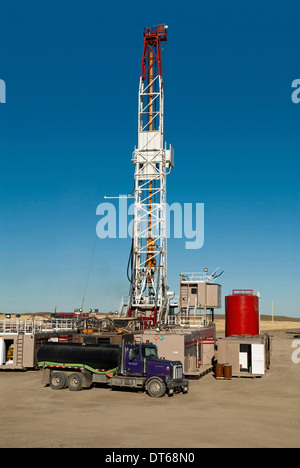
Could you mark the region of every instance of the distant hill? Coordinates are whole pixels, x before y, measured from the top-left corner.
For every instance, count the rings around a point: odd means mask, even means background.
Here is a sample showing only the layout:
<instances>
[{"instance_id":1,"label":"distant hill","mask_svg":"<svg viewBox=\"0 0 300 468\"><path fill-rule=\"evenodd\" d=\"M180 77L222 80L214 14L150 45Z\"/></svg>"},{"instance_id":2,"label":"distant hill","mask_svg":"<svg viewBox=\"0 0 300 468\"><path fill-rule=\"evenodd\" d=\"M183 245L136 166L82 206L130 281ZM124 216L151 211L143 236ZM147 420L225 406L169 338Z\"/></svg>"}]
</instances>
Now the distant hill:
<instances>
[{"instance_id":1,"label":"distant hill","mask_svg":"<svg viewBox=\"0 0 300 468\"><path fill-rule=\"evenodd\" d=\"M300 322L300 318L291 317L283 316L279 316L275 315L274 317L274 321L279 322L277 321L282 321L289 322L287 321L296 322ZM260 318L261 321L272 321L272 316L270 315L261 315ZM215 319L224 319L225 321L225 315L223 314L216 314L215 312Z\"/></svg>"}]
</instances>

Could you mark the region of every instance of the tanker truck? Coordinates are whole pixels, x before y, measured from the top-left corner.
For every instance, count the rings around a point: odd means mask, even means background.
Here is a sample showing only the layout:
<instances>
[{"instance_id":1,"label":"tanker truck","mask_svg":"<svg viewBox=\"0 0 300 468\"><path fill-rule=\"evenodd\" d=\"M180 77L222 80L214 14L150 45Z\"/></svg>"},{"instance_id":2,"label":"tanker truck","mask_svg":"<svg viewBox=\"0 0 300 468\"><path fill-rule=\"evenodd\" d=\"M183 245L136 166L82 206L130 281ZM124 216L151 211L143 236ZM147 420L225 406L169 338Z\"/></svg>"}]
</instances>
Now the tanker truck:
<instances>
[{"instance_id":1,"label":"tanker truck","mask_svg":"<svg viewBox=\"0 0 300 468\"><path fill-rule=\"evenodd\" d=\"M123 340L123 345L66 343L48 342L40 347L37 354L38 366L42 368L42 381L45 386L49 385L54 390L60 390L68 387L72 391L79 391L85 388L90 388L96 383L104 384L112 388L123 387L139 389L147 392L149 396L158 398L163 396L167 393L170 397L179 392L188 393L189 383L183 374L183 367L181 361L170 361L163 358L158 358L157 346L148 342L140 344L135 343L125 344Z\"/></svg>"}]
</instances>

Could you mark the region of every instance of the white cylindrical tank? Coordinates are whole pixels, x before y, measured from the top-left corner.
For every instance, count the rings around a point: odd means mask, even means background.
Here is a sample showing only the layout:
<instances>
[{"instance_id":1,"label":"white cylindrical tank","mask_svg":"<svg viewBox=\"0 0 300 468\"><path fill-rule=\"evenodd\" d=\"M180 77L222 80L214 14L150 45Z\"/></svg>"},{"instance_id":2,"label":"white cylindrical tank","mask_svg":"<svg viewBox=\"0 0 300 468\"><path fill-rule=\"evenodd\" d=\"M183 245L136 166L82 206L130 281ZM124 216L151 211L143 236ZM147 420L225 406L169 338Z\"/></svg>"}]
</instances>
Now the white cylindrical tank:
<instances>
[{"instance_id":1,"label":"white cylindrical tank","mask_svg":"<svg viewBox=\"0 0 300 468\"><path fill-rule=\"evenodd\" d=\"M2 365L6 363L6 345L4 340L1 336L0 339L0 365Z\"/></svg>"}]
</instances>

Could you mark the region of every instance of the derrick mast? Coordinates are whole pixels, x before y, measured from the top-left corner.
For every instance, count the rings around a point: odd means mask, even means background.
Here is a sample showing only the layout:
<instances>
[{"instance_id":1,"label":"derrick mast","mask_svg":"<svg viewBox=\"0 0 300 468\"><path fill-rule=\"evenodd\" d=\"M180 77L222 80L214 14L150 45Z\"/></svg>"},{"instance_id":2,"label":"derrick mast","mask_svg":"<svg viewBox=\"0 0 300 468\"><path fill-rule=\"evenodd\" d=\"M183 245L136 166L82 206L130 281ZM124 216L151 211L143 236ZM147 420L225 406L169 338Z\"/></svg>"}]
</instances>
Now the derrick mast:
<instances>
[{"instance_id":1,"label":"derrick mast","mask_svg":"<svg viewBox=\"0 0 300 468\"><path fill-rule=\"evenodd\" d=\"M138 119L138 145L133 153L133 160L135 167L135 189L133 241L131 281L128 309L128 316L152 317L154 325L160 319L167 306L167 253L166 230L166 177L173 166L174 152L172 146L168 150L164 145L164 104L162 70L161 53L161 42L167 40L167 26L162 25L144 28L144 43L139 90Z\"/></svg>"}]
</instances>

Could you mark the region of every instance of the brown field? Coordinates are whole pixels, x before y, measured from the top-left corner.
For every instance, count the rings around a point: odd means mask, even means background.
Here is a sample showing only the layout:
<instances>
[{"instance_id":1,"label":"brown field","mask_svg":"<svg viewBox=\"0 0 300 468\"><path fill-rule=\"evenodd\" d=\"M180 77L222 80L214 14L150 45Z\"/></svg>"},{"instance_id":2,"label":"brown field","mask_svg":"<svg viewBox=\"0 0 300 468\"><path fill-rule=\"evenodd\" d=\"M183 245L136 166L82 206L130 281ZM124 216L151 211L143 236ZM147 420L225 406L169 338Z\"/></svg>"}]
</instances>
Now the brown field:
<instances>
[{"instance_id":1,"label":"brown field","mask_svg":"<svg viewBox=\"0 0 300 468\"><path fill-rule=\"evenodd\" d=\"M265 332L269 332L279 330L288 330L295 329L300 331L300 319L290 317L278 316L274 317L274 321L272 321L272 316L262 315L260 318L260 329L261 333ZM224 333L225 331L225 315L215 315L215 323L217 332Z\"/></svg>"},{"instance_id":2,"label":"brown field","mask_svg":"<svg viewBox=\"0 0 300 468\"><path fill-rule=\"evenodd\" d=\"M134 391L118 391L105 388L95 388L81 392L55 391L41 385L41 375L39 371L17 372L0 372L0 423L0 448L32 447L43 448L66 447L143 448L205 448L228 447L300 447L300 410L299 399L300 377L300 365L292 362L294 336L284 330L273 332L271 368L267 375L259 379L234 379L230 381L216 381L211 373L199 380L191 380L189 395L178 394L171 398L154 399L145 394Z\"/></svg>"}]
</instances>

